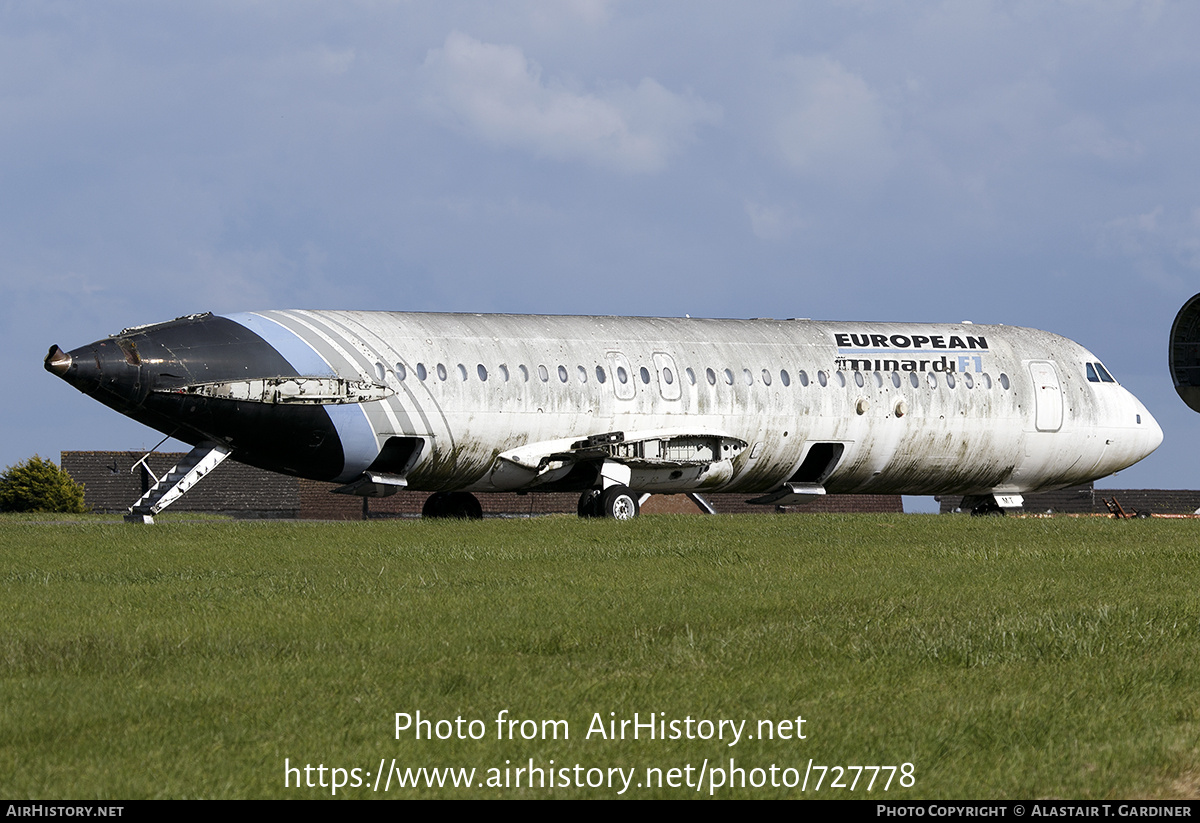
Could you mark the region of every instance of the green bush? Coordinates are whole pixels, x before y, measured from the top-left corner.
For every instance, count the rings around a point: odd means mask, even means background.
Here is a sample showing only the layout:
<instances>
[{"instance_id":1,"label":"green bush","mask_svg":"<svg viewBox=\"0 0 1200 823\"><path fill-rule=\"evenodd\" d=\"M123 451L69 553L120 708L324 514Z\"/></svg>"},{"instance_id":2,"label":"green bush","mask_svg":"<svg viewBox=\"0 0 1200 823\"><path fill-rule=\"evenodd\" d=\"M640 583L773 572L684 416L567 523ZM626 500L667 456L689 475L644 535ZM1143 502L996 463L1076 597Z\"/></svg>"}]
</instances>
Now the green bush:
<instances>
[{"instance_id":1,"label":"green bush","mask_svg":"<svg viewBox=\"0 0 1200 823\"><path fill-rule=\"evenodd\" d=\"M15 512L56 512L81 513L86 511L84 504L84 487L53 462L36 456L9 467L0 478L0 511Z\"/></svg>"}]
</instances>

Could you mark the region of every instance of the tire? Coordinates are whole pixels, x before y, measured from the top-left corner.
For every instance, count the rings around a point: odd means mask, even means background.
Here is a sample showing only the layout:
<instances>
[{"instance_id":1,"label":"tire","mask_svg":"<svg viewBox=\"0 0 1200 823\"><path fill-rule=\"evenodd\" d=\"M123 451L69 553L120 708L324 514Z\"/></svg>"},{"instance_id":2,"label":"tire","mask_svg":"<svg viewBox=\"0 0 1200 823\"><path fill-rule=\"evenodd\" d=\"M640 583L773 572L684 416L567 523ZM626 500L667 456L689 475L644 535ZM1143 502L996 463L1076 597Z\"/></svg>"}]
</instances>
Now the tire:
<instances>
[{"instance_id":1,"label":"tire","mask_svg":"<svg viewBox=\"0 0 1200 823\"><path fill-rule=\"evenodd\" d=\"M435 493L428 498L422 509L422 518L445 519L482 519L482 508L477 498L472 494L464 492L451 492L449 493Z\"/></svg>"},{"instance_id":2,"label":"tire","mask_svg":"<svg viewBox=\"0 0 1200 823\"><path fill-rule=\"evenodd\" d=\"M600 490L590 489L583 492L578 503L577 511L580 518L595 518L601 516L598 505L601 494Z\"/></svg>"},{"instance_id":3,"label":"tire","mask_svg":"<svg viewBox=\"0 0 1200 823\"><path fill-rule=\"evenodd\" d=\"M630 520L639 515L640 507L637 497L633 491L624 485L616 485L608 488L599 496L599 508L602 517L618 520Z\"/></svg>"}]
</instances>

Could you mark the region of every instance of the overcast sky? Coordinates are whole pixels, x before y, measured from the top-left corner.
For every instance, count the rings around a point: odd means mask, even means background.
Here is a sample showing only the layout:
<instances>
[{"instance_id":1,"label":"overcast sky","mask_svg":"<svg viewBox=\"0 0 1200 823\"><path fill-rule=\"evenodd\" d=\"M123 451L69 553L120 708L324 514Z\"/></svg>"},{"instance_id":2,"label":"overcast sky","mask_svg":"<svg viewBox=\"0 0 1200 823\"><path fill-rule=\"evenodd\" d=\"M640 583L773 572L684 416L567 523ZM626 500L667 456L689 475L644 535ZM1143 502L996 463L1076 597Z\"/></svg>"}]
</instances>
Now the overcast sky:
<instances>
[{"instance_id":1,"label":"overcast sky","mask_svg":"<svg viewBox=\"0 0 1200 823\"><path fill-rule=\"evenodd\" d=\"M630 314L1002 323L1043 328L1071 337L1094 351L1161 421L1167 439L1156 455L1100 485L1200 489L1200 418L1175 396L1167 368L1167 335L1175 313L1200 284L1200 4L1184 2L618 2L574 0L507 2L55 2L0 2L0 259L3 408L0 465L67 449L149 449L160 438L43 372L41 362L51 343L71 349L130 326L197 312L289 308Z\"/></svg>"}]
</instances>

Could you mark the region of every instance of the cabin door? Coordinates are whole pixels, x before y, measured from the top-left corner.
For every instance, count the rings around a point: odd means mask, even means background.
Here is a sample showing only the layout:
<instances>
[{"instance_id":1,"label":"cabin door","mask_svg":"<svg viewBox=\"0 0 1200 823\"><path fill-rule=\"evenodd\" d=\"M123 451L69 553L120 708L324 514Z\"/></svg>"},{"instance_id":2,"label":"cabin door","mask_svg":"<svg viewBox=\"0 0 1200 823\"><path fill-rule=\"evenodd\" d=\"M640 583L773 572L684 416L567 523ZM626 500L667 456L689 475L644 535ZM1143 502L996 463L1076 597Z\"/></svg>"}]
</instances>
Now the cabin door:
<instances>
[{"instance_id":1,"label":"cabin door","mask_svg":"<svg viewBox=\"0 0 1200 823\"><path fill-rule=\"evenodd\" d=\"M1033 380L1036 410L1035 417L1035 426L1038 431L1058 431L1061 427L1063 419L1063 400L1058 375L1054 364L1046 361L1034 361L1029 364L1030 373Z\"/></svg>"}]
</instances>

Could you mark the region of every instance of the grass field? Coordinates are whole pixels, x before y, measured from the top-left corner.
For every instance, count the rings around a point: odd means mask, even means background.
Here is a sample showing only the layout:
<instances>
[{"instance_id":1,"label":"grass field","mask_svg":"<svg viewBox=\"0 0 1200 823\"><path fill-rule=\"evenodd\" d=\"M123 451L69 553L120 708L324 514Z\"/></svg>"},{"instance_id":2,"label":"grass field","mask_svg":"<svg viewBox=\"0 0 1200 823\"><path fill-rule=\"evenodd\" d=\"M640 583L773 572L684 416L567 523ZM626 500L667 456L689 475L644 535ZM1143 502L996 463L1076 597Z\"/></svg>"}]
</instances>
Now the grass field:
<instances>
[{"instance_id":1,"label":"grass field","mask_svg":"<svg viewBox=\"0 0 1200 823\"><path fill-rule=\"evenodd\" d=\"M170 522L140 528L96 517L51 523L37 517L0 517L0 796L10 798L329 797L336 767L344 770L337 797L615 797L625 780L608 769L634 775L623 797L695 797L1077 798L1194 797L1200 794L1200 523L1184 520L1030 519L947 516L646 516L628 524L555 517L515 521L314 523ZM691 730L695 739L604 739L587 733L594 717L632 720L635 712ZM476 788L397 788L397 768L474 767ZM397 736L395 714L419 712L423 719L465 720L483 739L417 740L411 728ZM827 771L817 792L818 766L900 766L910 763L913 786L901 786L904 771L882 772L860 772L854 789L829 788L838 773ZM497 739L497 714L538 722L536 739ZM700 739L700 720L746 722L740 739ZM550 787L512 788L515 770L532 762ZM566 720L569 739L542 739L542 720ZM779 723L774 740L760 738L759 720ZM559 786L596 777L603 770L604 786ZM393 782L374 790L382 761ZM773 785L809 776L806 790Z\"/></svg>"}]
</instances>

